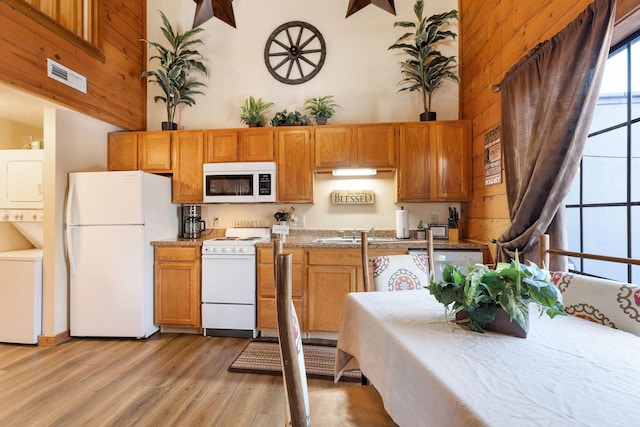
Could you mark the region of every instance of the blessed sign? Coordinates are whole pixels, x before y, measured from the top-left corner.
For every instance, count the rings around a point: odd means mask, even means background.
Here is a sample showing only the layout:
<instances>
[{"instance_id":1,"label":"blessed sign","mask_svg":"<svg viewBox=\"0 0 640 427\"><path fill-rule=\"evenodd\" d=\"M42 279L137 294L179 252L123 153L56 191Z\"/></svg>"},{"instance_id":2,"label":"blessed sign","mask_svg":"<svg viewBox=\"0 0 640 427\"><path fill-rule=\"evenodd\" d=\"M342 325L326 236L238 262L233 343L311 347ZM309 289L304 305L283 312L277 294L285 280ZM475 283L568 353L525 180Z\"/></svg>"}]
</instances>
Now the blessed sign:
<instances>
[{"instance_id":1,"label":"blessed sign","mask_svg":"<svg viewBox=\"0 0 640 427\"><path fill-rule=\"evenodd\" d=\"M344 204L353 205L370 204L374 204L375 200L374 190L333 190L330 195L331 200L331 204Z\"/></svg>"}]
</instances>

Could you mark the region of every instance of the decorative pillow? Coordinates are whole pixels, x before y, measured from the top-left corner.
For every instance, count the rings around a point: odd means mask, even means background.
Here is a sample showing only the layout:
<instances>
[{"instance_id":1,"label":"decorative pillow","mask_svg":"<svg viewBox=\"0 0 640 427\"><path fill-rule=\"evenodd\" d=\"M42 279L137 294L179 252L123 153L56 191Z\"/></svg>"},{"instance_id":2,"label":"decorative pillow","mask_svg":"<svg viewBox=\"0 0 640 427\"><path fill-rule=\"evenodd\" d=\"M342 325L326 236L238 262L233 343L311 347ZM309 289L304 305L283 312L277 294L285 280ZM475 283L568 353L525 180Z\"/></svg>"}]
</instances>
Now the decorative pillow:
<instances>
[{"instance_id":1,"label":"decorative pillow","mask_svg":"<svg viewBox=\"0 0 640 427\"><path fill-rule=\"evenodd\" d=\"M614 328L623 330L640 336L640 286L626 283L576 274L561 272L554 272L551 281L561 290L565 311L570 314Z\"/></svg>"},{"instance_id":2,"label":"decorative pillow","mask_svg":"<svg viewBox=\"0 0 640 427\"><path fill-rule=\"evenodd\" d=\"M421 254L412 254L410 255L397 255L381 256L370 258L373 262L373 277L374 287L376 291L392 291L421 289L428 286L428 265L427 267L428 256Z\"/></svg>"}]
</instances>

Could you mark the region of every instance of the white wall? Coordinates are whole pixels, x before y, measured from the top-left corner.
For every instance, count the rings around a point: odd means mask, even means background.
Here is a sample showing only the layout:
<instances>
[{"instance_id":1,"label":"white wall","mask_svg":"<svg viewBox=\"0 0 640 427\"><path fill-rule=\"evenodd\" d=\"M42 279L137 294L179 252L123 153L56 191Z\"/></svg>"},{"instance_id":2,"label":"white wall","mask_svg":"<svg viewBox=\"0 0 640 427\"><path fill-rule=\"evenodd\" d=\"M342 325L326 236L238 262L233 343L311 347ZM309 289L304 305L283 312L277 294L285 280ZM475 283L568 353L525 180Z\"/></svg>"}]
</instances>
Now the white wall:
<instances>
[{"instance_id":1,"label":"white wall","mask_svg":"<svg viewBox=\"0 0 640 427\"><path fill-rule=\"evenodd\" d=\"M118 129L103 122L75 112L59 109L47 108L44 112L44 136L45 158L44 186L45 202L43 282L43 335L50 337L68 330L68 274L64 248L64 209L68 178L68 173L74 171L99 171L106 170L107 146L107 133Z\"/></svg>"},{"instance_id":2,"label":"white wall","mask_svg":"<svg viewBox=\"0 0 640 427\"><path fill-rule=\"evenodd\" d=\"M394 28L394 22L402 20L414 21L413 0L396 0L397 17L371 4L345 20L348 0L333 1L301 0L234 0L233 7L237 29L215 18L202 24L203 32L198 35L206 44L198 49L204 54L210 72L204 96L198 96L194 107L180 108L177 117L181 129L195 129L245 126L239 121L240 107L249 94L275 104L267 113L268 120L281 109L301 111L306 98L332 94L341 107L330 121L334 124L403 121L417 121L422 110L420 96L415 93L397 93L397 82L402 79L399 66L402 55L388 49L406 29ZM305 228L395 228L395 210L401 208L393 202L395 186L392 174L386 173L370 181L338 180L327 175L316 175L315 205L296 205L297 213L305 218ZM264 65L263 53L266 41L273 30L283 23L295 20L309 22L321 31L327 46L327 58L323 68L316 77L301 85L286 85L274 79ZM162 10L169 18L173 26L183 31L191 28L196 4L165 0L147 1L147 28L149 40L165 43L159 29L161 22L158 10ZM213 217L218 216L220 220L216 227L232 227L236 219L244 219L273 221L273 213L285 206L269 205L205 205L203 211L208 227L213 227ZM365 188L370 185L376 190L376 204L369 206L330 206L328 194L333 189L341 189L342 184ZM447 81L433 94L432 108L438 113L438 119L458 119L458 85ZM446 223L448 204L404 204L410 212L410 224L413 229L421 218L428 224L432 215L438 215L440 223ZM159 93L155 85L150 85L148 95L148 129L159 129L162 121L166 120L163 104L154 104L153 97ZM457 0L444 0L435 4L426 2L425 16L457 8ZM449 55L457 55L457 41L442 51ZM158 66L153 62L150 69Z\"/></svg>"},{"instance_id":3,"label":"white wall","mask_svg":"<svg viewBox=\"0 0 640 427\"><path fill-rule=\"evenodd\" d=\"M205 45L198 48L204 55L210 72L204 96L197 96L195 107L179 108L176 119L181 129L193 129L235 127L245 126L239 121L241 104L251 95L276 104L266 113L269 120L277 111L284 109L301 111L306 98L332 94L341 107L330 121L334 124L403 121L417 121L422 110L420 97L417 93L397 92L397 84L402 78L398 63L405 58L396 51L386 50L406 29L393 27L394 22L401 20L414 21L413 0L395 0L397 17L371 4L346 19L348 0L319 1L315 0L234 0L233 7L237 29L214 17L201 25L206 30L199 34ZM263 55L265 43L272 31L283 23L296 20L311 23L323 34L327 47L327 57L323 68L315 78L301 85L287 85L275 80L269 73L265 65ZM173 26L183 32L191 28L195 11L195 2L180 2L173 0L147 1L147 27L148 39L166 44L159 30L161 21L158 10L162 10L168 17ZM432 109L438 113L438 119L458 119L458 85L447 81L433 94ZM152 97L160 93L155 84L150 86L148 93L148 130L157 130L166 118L163 104L154 104ZM442 0L436 3L426 1L425 16L457 8L457 0ZM458 46L456 41L442 49L445 54L457 55ZM151 63L148 69L155 69L158 63ZM453 27L457 33L457 23Z\"/></svg>"}]
</instances>

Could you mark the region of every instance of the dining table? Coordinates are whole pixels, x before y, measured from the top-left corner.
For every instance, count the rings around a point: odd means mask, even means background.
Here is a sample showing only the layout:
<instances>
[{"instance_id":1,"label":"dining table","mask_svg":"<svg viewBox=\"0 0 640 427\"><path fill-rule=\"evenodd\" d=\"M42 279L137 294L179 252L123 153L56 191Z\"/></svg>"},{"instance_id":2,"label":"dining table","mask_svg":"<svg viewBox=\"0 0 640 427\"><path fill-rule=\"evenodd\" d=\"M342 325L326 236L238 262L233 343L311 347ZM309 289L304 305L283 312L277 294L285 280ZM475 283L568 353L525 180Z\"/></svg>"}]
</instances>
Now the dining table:
<instances>
[{"instance_id":1,"label":"dining table","mask_svg":"<svg viewBox=\"0 0 640 427\"><path fill-rule=\"evenodd\" d=\"M335 373L336 382L346 370L359 369L380 393L387 411L399 426L598 426L640 426L640 337L574 316L557 316L552 319L541 313L535 304L529 305L529 329L525 339L492 332L474 332L445 315L445 307L426 290L349 293L345 299L337 343Z\"/></svg>"}]
</instances>

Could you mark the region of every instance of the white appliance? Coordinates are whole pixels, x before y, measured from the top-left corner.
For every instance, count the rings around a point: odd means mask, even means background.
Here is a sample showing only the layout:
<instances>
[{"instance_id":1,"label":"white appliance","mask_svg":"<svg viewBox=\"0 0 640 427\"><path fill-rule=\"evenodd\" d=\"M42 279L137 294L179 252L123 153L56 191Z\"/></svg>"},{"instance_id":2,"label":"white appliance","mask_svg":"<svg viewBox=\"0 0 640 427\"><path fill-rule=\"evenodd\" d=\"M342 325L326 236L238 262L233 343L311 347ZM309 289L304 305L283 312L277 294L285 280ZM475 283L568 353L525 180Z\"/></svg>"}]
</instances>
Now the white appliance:
<instances>
[{"instance_id":1,"label":"white appliance","mask_svg":"<svg viewBox=\"0 0 640 427\"><path fill-rule=\"evenodd\" d=\"M257 337L256 309L256 242L270 239L270 228L228 228L224 238L212 239L203 241L202 248L202 324L205 336Z\"/></svg>"},{"instance_id":2,"label":"white appliance","mask_svg":"<svg viewBox=\"0 0 640 427\"><path fill-rule=\"evenodd\" d=\"M0 150L0 208L5 209L43 209L43 178L44 150L36 149L32 150L28 149L20 150Z\"/></svg>"},{"instance_id":3,"label":"white appliance","mask_svg":"<svg viewBox=\"0 0 640 427\"><path fill-rule=\"evenodd\" d=\"M209 163L203 165L203 176L204 182L203 199L204 203L271 203L276 201L276 162L232 162L230 163Z\"/></svg>"},{"instance_id":4,"label":"white appliance","mask_svg":"<svg viewBox=\"0 0 640 427\"><path fill-rule=\"evenodd\" d=\"M467 265L483 264L483 256L481 251L457 250L434 250L434 256L435 280L442 280L442 272L448 263L449 264L459 266L461 270L464 274L468 274Z\"/></svg>"},{"instance_id":5,"label":"white appliance","mask_svg":"<svg viewBox=\"0 0 640 427\"><path fill-rule=\"evenodd\" d=\"M0 342L24 344L37 344L38 337L41 333L42 291L42 249L28 249L0 253Z\"/></svg>"},{"instance_id":6,"label":"white appliance","mask_svg":"<svg viewBox=\"0 0 640 427\"><path fill-rule=\"evenodd\" d=\"M175 238L178 232L178 216L177 207L171 203L171 178L138 171L120 172L86 172L70 173L66 213L66 249L70 272L70 336L125 337L145 338L156 332L159 328L153 324L153 250L150 241Z\"/></svg>"}]
</instances>

